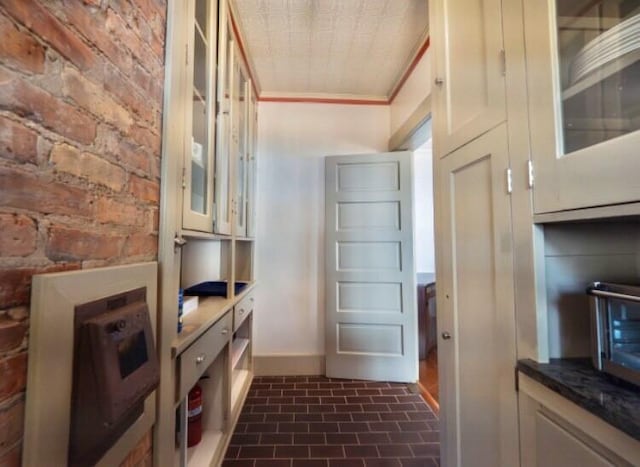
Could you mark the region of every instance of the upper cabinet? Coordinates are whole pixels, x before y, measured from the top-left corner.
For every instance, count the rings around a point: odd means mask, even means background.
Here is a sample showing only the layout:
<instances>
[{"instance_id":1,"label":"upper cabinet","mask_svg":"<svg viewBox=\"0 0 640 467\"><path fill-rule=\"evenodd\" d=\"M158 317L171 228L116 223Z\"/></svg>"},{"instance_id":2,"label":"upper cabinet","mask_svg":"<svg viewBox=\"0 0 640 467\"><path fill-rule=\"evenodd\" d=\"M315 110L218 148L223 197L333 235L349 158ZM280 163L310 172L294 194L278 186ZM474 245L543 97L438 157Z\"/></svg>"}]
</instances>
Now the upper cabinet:
<instances>
[{"instance_id":1,"label":"upper cabinet","mask_svg":"<svg viewBox=\"0 0 640 467\"><path fill-rule=\"evenodd\" d=\"M430 18L439 18L431 24L431 43L434 49L434 83L432 94L434 122L434 134L438 136L434 142L435 153L441 158L457 148L495 127L506 119L503 38L501 0L436 0L431 2Z\"/></svg>"},{"instance_id":2,"label":"upper cabinet","mask_svg":"<svg viewBox=\"0 0 640 467\"><path fill-rule=\"evenodd\" d=\"M248 97L250 84L243 66L238 59L235 64L232 95L232 148L235 182L235 191L233 197L233 202L235 218L235 236L246 237L246 198L247 152L249 139L248 130Z\"/></svg>"},{"instance_id":3,"label":"upper cabinet","mask_svg":"<svg viewBox=\"0 0 640 467\"><path fill-rule=\"evenodd\" d=\"M248 138L249 136L247 158L247 210L246 229L247 237L251 238L255 238L256 232L256 192L257 188L256 184L257 180L257 126L258 122L257 105L256 97L251 86L249 92L250 96L249 101Z\"/></svg>"},{"instance_id":4,"label":"upper cabinet","mask_svg":"<svg viewBox=\"0 0 640 467\"><path fill-rule=\"evenodd\" d=\"M213 227L214 203L213 188L215 129L211 123L214 118L214 95L216 87L215 75L209 72L215 68L217 33L217 3L210 0L191 0L186 3L188 21L186 55L185 125L187 133L184 138L183 189L184 187L182 225L183 229L211 232Z\"/></svg>"},{"instance_id":5,"label":"upper cabinet","mask_svg":"<svg viewBox=\"0 0 640 467\"><path fill-rule=\"evenodd\" d=\"M640 200L640 184L638 180L640 136L640 15L640 5L637 0L560 1L547 0L543 2L524 2L525 36L530 110L531 152L535 172L534 211L540 213L629 202Z\"/></svg>"}]
</instances>

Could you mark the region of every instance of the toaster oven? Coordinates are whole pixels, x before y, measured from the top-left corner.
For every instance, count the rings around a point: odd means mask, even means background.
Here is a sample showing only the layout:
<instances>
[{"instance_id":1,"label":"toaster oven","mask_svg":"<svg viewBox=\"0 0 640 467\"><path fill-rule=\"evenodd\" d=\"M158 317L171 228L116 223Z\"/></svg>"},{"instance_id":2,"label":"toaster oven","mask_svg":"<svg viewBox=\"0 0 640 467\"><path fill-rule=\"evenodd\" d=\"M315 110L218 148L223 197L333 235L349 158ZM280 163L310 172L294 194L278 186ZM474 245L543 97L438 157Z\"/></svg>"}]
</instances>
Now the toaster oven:
<instances>
[{"instance_id":1,"label":"toaster oven","mask_svg":"<svg viewBox=\"0 0 640 467\"><path fill-rule=\"evenodd\" d=\"M587 288L587 293L590 297L592 358L594 367L599 370L640 386L640 286L625 285L600 282L596 282Z\"/></svg>"}]
</instances>

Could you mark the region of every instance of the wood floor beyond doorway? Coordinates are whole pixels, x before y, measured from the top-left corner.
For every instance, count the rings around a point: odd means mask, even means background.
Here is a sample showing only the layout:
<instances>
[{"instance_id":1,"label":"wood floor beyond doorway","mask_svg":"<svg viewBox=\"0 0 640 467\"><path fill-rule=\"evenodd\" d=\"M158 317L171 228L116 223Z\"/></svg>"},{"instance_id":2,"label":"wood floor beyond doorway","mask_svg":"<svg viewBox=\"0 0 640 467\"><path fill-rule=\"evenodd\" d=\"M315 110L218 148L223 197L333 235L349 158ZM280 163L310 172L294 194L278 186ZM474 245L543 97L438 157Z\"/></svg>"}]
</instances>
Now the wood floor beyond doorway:
<instances>
[{"instance_id":1,"label":"wood floor beyond doorway","mask_svg":"<svg viewBox=\"0 0 640 467\"><path fill-rule=\"evenodd\" d=\"M437 347L433 347L428 353L426 359L420 360L419 373L419 380L423 396L435 413L438 414L439 410L439 392L438 369L438 364Z\"/></svg>"},{"instance_id":2,"label":"wood floor beyond doorway","mask_svg":"<svg viewBox=\"0 0 640 467\"><path fill-rule=\"evenodd\" d=\"M382 382L371 382L317 377L256 377L253 382L225 457L224 467L439 467L439 423L437 417L420 396L412 393L407 385Z\"/></svg>"}]
</instances>

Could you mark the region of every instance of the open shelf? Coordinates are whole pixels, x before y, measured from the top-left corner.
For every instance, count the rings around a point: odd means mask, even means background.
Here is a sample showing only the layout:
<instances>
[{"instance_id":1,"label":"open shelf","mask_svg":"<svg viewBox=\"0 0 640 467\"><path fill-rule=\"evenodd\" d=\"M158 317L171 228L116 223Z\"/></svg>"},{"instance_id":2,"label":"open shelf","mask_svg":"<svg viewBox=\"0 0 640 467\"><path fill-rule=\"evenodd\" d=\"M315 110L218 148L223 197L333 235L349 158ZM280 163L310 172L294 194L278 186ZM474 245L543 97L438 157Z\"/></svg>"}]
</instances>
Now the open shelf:
<instances>
[{"instance_id":1,"label":"open shelf","mask_svg":"<svg viewBox=\"0 0 640 467\"><path fill-rule=\"evenodd\" d=\"M252 377L252 373L250 370L240 369L234 369L232 375L231 402L232 412L235 413L239 408L238 406L240 402L244 400L244 395L248 391Z\"/></svg>"},{"instance_id":2,"label":"open shelf","mask_svg":"<svg viewBox=\"0 0 640 467\"><path fill-rule=\"evenodd\" d=\"M223 431L207 430L202 433L202 439L197 445L187 449L187 462L190 467L209 467L223 439Z\"/></svg>"},{"instance_id":3,"label":"open shelf","mask_svg":"<svg viewBox=\"0 0 640 467\"><path fill-rule=\"evenodd\" d=\"M232 351L231 349L232 357L232 368L235 369L249 345L250 341L248 338L235 338L232 343Z\"/></svg>"},{"instance_id":4,"label":"open shelf","mask_svg":"<svg viewBox=\"0 0 640 467\"><path fill-rule=\"evenodd\" d=\"M206 240L213 240L230 241L232 236L227 235L196 231L195 230L181 229L179 234L184 237L201 239Z\"/></svg>"}]
</instances>

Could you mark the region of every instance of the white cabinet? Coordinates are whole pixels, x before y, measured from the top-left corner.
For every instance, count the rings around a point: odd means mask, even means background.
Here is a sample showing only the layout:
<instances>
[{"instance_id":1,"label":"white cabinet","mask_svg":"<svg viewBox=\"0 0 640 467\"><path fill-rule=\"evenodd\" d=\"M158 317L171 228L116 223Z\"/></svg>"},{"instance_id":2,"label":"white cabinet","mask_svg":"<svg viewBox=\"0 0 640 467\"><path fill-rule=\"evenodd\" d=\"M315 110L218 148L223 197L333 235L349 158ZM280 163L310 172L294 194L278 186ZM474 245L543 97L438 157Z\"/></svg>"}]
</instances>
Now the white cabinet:
<instances>
[{"instance_id":1,"label":"white cabinet","mask_svg":"<svg viewBox=\"0 0 640 467\"><path fill-rule=\"evenodd\" d=\"M434 84L432 88L434 145L435 152L440 158L506 120L502 16L501 0L436 0L431 2L431 41L434 51Z\"/></svg>"},{"instance_id":2,"label":"white cabinet","mask_svg":"<svg viewBox=\"0 0 640 467\"><path fill-rule=\"evenodd\" d=\"M249 87L250 96L249 103L249 112L248 123L249 127L248 134L249 139L248 143L247 162L247 205L246 234L248 238L255 238L256 232L256 212L257 174L257 126L258 122L257 105L257 100L252 88Z\"/></svg>"},{"instance_id":3,"label":"white cabinet","mask_svg":"<svg viewBox=\"0 0 640 467\"><path fill-rule=\"evenodd\" d=\"M539 383L519 372L519 407L521 458L521 467L627 467L640 465L640 443Z\"/></svg>"},{"instance_id":4,"label":"white cabinet","mask_svg":"<svg viewBox=\"0 0 640 467\"><path fill-rule=\"evenodd\" d=\"M436 243L437 259L437 294L439 379L440 383L442 465L469 467L518 466L518 435L516 394L513 382L513 369L516 358L510 200L505 176L508 166L506 125L501 125L436 162L436 216L438 231Z\"/></svg>"},{"instance_id":5,"label":"white cabinet","mask_svg":"<svg viewBox=\"0 0 640 467\"><path fill-rule=\"evenodd\" d=\"M587 3L545 0L538 2L524 2L524 19L528 81L531 152L535 170L534 211L538 213L614 204L640 200L640 183L637 176L640 166L638 151L640 143L640 43L637 39L640 34L640 9L637 2L623 2L600 0Z\"/></svg>"},{"instance_id":6,"label":"white cabinet","mask_svg":"<svg viewBox=\"0 0 640 467\"><path fill-rule=\"evenodd\" d=\"M185 127L183 171L183 211L182 228L190 230L213 232L213 164L215 141L214 127L211 123L214 119L214 94L216 87L215 74L210 71L215 69L217 36L217 3L213 0L189 0L186 4L188 22L187 35L186 79L185 94Z\"/></svg>"},{"instance_id":7,"label":"white cabinet","mask_svg":"<svg viewBox=\"0 0 640 467\"><path fill-rule=\"evenodd\" d=\"M235 60L233 77L231 114L232 118L232 151L234 180L233 207L235 222L235 236L246 237L246 195L247 185L246 181L247 171L247 157L249 142L248 126L249 98L249 92L250 82L244 67L240 60ZM240 57L239 51L236 45L234 57Z\"/></svg>"}]
</instances>

